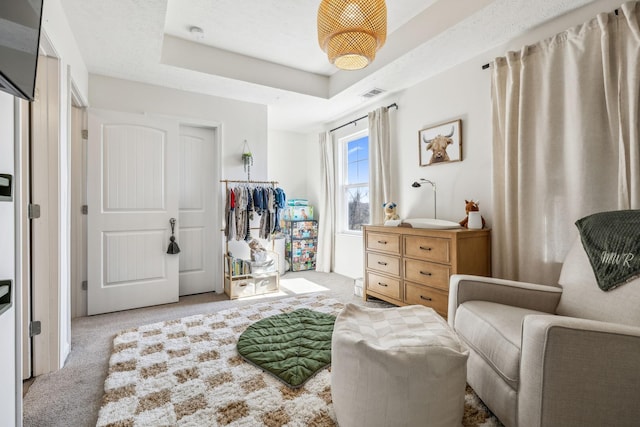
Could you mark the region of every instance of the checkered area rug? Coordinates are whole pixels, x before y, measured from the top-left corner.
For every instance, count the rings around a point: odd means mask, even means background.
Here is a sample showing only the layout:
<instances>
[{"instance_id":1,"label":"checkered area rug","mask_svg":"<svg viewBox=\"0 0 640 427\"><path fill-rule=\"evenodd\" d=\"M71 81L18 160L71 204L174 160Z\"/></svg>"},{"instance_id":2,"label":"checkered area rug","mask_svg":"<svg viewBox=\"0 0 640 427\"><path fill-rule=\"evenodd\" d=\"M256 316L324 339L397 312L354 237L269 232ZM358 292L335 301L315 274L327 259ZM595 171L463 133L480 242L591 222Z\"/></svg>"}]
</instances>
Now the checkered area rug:
<instances>
[{"instance_id":1,"label":"checkered area rug","mask_svg":"<svg viewBox=\"0 0 640 427\"><path fill-rule=\"evenodd\" d=\"M255 304L211 314L197 315L122 331L115 337L97 427L154 426L266 426L270 427L295 426L336 426L331 397L329 369L322 370L299 389L293 390L260 369L242 360L235 349L238 336L253 322L267 317L301 308L307 308L325 313L337 314L344 306L338 301L317 294ZM488 427L500 425L476 397L472 390L468 389L463 425Z\"/></svg>"}]
</instances>

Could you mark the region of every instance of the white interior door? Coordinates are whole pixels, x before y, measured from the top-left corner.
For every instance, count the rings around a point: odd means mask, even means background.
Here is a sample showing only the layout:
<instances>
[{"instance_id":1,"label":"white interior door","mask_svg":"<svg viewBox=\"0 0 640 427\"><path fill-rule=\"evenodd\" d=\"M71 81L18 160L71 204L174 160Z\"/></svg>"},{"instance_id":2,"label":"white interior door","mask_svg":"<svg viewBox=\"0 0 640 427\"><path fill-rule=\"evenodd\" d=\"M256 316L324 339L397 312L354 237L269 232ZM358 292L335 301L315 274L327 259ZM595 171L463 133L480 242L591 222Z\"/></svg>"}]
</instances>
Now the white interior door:
<instances>
[{"instance_id":1,"label":"white interior door","mask_svg":"<svg viewBox=\"0 0 640 427\"><path fill-rule=\"evenodd\" d=\"M180 238L178 242L181 249L179 267L179 280L180 296L214 291L215 281L214 268L217 264L215 251L216 245L214 239L216 235L215 224L215 191L218 187L215 177L216 162L214 149L215 139L214 129L185 126L180 126L180 186L179 219L178 223Z\"/></svg>"},{"instance_id":2,"label":"white interior door","mask_svg":"<svg viewBox=\"0 0 640 427\"><path fill-rule=\"evenodd\" d=\"M179 141L177 124L170 121L124 113L89 110L89 136L87 153L88 249L88 315L167 303L178 301L178 270L179 256L166 253L170 235L169 218L178 218L179 172Z\"/></svg>"}]
</instances>

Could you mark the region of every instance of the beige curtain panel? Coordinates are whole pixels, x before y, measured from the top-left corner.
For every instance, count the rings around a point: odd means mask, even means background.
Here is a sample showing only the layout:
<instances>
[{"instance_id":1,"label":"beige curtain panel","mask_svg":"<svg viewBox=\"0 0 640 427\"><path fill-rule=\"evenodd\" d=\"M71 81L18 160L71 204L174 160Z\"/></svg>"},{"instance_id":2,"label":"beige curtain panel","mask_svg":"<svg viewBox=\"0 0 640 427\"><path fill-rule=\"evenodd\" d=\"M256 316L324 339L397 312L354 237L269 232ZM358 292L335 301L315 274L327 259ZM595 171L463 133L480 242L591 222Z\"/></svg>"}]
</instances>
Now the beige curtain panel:
<instances>
[{"instance_id":1,"label":"beige curtain panel","mask_svg":"<svg viewBox=\"0 0 640 427\"><path fill-rule=\"evenodd\" d=\"M573 222L586 215L607 210L640 208L640 148L639 141L640 55L639 2L630 2L621 6L616 13L601 14L591 21L517 52L511 52L493 62L492 101L493 115L494 275L503 278L551 284L557 283L561 263L578 232Z\"/></svg>"},{"instance_id":2,"label":"beige curtain panel","mask_svg":"<svg viewBox=\"0 0 640 427\"><path fill-rule=\"evenodd\" d=\"M335 227L334 229L335 219L335 157L332 137L330 132L319 133L320 162L321 170L321 191L319 205L318 236L318 244L316 258L316 271L323 272L329 272L333 271L334 262L333 261Z\"/></svg>"},{"instance_id":3,"label":"beige curtain panel","mask_svg":"<svg viewBox=\"0 0 640 427\"><path fill-rule=\"evenodd\" d=\"M369 138L369 191L370 213L370 220L372 224L382 224L384 221L384 212L382 207L383 203L392 201L390 197L390 139L389 116L387 107L381 107L368 114Z\"/></svg>"}]
</instances>

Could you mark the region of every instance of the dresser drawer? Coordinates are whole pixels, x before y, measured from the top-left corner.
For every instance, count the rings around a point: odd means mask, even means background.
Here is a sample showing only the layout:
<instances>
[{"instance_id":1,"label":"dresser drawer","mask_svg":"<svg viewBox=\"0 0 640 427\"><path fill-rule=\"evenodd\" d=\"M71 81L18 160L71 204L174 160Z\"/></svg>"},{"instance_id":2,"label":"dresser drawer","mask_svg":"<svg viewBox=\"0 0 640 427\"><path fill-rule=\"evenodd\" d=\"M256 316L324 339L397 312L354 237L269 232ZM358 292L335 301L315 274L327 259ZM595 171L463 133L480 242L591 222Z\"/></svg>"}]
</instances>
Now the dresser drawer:
<instances>
[{"instance_id":1,"label":"dresser drawer","mask_svg":"<svg viewBox=\"0 0 640 427\"><path fill-rule=\"evenodd\" d=\"M377 233L373 232L366 232L366 246L367 250L371 250L380 251L391 254L400 255L400 235L394 234Z\"/></svg>"},{"instance_id":2,"label":"dresser drawer","mask_svg":"<svg viewBox=\"0 0 640 427\"><path fill-rule=\"evenodd\" d=\"M449 238L442 238L418 236L404 236L404 256L411 257L442 263L450 263L450 249L451 243Z\"/></svg>"},{"instance_id":3,"label":"dresser drawer","mask_svg":"<svg viewBox=\"0 0 640 427\"><path fill-rule=\"evenodd\" d=\"M396 279L387 278L387 277L375 274L376 273L367 272L367 289L380 294L399 300L401 299L401 291L400 280Z\"/></svg>"},{"instance_id":4,"label":"dresser drawer","mask_svg":"<svg viewBox=\"0 0 640 427\"><path fill-rule=\"evenodd\" d=\"M405 279L421 284L427 285L448 291L449 287L449 279L451 274L451 270L450 266L410 259L404 259L404 275Z\"/></svg>"},{"instance_id":5,"label":"dresser drawer","mask_svg":"<svg viewBox=\"0 0 640 427\"><path fill-rule=\"evenodd\" d=\"M448 306L448 293L440 290L412 283L405 282L405 302L408 304L418 304L433 308L437 312L445 317L447 316Z\"/></svg>"},{"instance_id":6,"label":"dresser drawer","mask_svg":"<svg viewBox=\"0 0 640 427\"><path fill-rule=\"evenodd\" d=\"M367 252L366 257L366 268L374 270L399 277L400 275L400 258L369 252Z\"/></svg>"}]
</instances>

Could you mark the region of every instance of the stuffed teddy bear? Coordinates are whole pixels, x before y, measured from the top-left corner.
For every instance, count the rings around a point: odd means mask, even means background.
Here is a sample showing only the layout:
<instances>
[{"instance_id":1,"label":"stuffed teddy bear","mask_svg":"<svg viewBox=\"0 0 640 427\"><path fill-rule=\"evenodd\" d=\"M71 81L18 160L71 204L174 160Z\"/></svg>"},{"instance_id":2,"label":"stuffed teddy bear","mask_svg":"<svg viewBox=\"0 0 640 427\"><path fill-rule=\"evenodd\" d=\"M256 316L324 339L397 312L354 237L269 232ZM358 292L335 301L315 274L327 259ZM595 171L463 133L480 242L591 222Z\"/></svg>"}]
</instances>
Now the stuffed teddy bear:
<instances>
[{"instance_id":1,"label":"stuffed teddy bear","mask_svg":"<svg viewBox=\"0 0 640 427\"><path fill-rule=\"evenodd\" d=\"M468 228L469 212L475 211L479 211L479 201L467 200L465 200L465 207L466 217L458 223L463 227ZM482 228L485 228L486 223L484 217L481 217L482 221Z\"/></svg>"},{"instance_id":2,"label":"stuffed teddy bear","mask_svg":"<svg viewBox=\"0 0 640 427\"><path fill-rule=\"evenodd\" d=\"M264 262L267 257L267 253L266 249L262 246L258 240L253 239L247 243L249 247L251 252L251 260L255 262Z\"/></svg>"},{"instance_id":3,"label":"stuffed teddy bear","mask_svg":"<svg viewBox=\"0 0 640 427\"><path fill-rule=\"evenodd\" d=\"M387 203L383 203L384 213L385 213L385 217L384 221L393 220L398 220L399 216L397 215L396 210L397 205L393 202L385 202Z\"/></svg>"}]
</instances>

